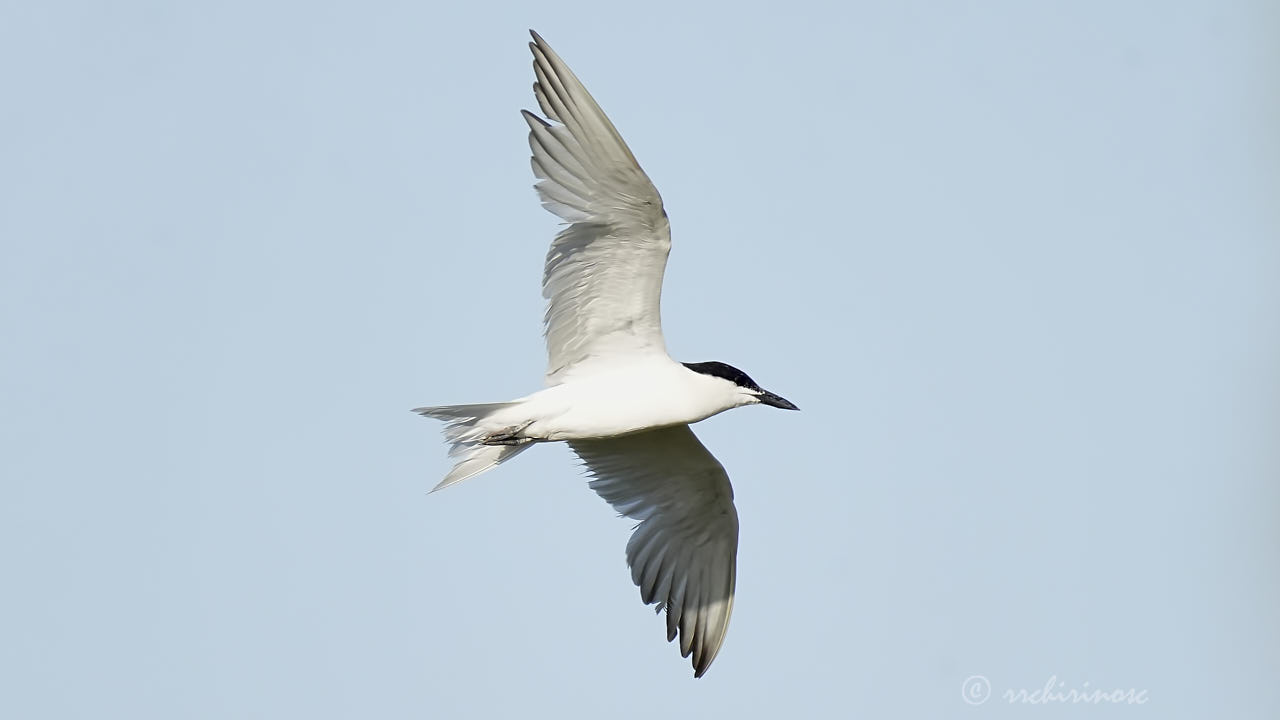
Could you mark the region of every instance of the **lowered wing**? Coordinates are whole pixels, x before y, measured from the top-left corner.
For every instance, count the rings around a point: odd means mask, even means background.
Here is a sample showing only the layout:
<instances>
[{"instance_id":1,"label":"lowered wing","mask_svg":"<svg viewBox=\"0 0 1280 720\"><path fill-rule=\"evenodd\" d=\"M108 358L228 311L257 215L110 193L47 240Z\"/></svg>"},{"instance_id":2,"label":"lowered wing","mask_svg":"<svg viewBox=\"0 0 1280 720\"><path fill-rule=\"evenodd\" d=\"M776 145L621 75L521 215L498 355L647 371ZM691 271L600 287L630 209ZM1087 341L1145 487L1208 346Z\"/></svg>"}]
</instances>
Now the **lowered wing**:
<instances>
[{"instance_id":1,"label":"lowered wing","mask_svg":"<svg viewBox=\"0 0 1280 720\"><path fill-rule=\"evenodd\" d=\"M722 466L701 443L687 424L607 439L573 441L569 443L594 477L589 486L622 514L639 522L625 549L633 580L639 586L643 602L665 608L668 641L679 635L682 656L691 656L696 678L704 674L716 656L727 632L734 596L738 523L730 481Z\"/></svg>"}]
</instances>

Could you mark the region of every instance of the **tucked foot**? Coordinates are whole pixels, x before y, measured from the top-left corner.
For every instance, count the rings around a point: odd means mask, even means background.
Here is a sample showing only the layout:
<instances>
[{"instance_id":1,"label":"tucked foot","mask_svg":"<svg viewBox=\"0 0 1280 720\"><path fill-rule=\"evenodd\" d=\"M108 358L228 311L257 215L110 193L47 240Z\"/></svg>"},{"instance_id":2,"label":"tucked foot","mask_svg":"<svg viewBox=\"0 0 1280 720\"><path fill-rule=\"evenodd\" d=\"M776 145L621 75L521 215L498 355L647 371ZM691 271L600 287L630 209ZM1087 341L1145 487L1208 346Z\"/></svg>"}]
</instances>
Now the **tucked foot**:
<instances>
[{"instance_id":1,"label":"tucked foot","mask_svg":"<svg viewBox=\"0 0 1280 720\"><path fill-rule=\"evenodd\" d=\"M516 446L534 442L536 438L521 435L519 434L531 425L533 421L532 420L521 425L513 426L491 433L480 440L480 443L486 445L497 445Z\"/></svg>"}]
</instances>

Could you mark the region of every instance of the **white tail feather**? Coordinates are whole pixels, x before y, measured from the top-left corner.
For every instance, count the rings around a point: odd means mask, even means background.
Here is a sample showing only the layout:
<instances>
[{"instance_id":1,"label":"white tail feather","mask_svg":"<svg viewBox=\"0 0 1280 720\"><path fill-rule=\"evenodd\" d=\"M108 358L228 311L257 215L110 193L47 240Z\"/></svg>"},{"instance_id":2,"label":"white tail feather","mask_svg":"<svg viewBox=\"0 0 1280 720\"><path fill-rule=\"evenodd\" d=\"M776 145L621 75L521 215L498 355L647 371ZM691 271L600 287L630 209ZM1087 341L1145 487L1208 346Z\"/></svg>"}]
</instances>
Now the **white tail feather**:
<instances>
[{"instance_id":1,"label":"white tail feather","mask_svg":"<svg viewBox=\"0 0 1280 720\"><path fill-rule=\"evenodd\" d=\"M453 468L430 492L435 492L484 472L513 457L531 445L486 445L479 442L483 437L498 428L487 427L485 421L496 412L512 407L519 403L488 403L484 404L461 405L415 408L413 412L446 422L443 431L450 446L449 455L456 463Z\"/></svg>"}]
</instances>

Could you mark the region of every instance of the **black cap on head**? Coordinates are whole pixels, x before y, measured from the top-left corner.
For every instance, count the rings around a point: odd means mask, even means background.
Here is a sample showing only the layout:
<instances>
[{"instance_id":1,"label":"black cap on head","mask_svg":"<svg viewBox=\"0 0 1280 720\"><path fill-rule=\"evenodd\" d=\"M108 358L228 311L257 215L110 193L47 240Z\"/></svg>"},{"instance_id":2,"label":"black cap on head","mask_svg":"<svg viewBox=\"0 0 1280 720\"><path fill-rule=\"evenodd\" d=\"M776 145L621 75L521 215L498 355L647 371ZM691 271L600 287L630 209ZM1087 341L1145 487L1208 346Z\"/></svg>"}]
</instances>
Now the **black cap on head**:
<instances>
[{"instance_id":1,"label":"black cap on head","mask_svg":"<svg viewBox=\"0 0 1280 720\"><path fill-rule=\"evenodd\" d=\"M683 363L686 367L695 372L721 378L733 383L738 386L752 391L756 393L761 403L782 409L795 410L800 409L789 401L771 392L764 390L744 372L723 362L712 361L700 363Z\"/></svg>"},{"instance_id":2,"label":"black cap on head","mask_svg":"<svg viewBox=\"0 0 1280 720\"><path fill-rule=\"evenodd\" d=\"M715 361L698 363L683 363L686 367L695 372L725 379L741 387L758 391L763 390L746 373L725 363Z\"/></svg>"}]
</instances>

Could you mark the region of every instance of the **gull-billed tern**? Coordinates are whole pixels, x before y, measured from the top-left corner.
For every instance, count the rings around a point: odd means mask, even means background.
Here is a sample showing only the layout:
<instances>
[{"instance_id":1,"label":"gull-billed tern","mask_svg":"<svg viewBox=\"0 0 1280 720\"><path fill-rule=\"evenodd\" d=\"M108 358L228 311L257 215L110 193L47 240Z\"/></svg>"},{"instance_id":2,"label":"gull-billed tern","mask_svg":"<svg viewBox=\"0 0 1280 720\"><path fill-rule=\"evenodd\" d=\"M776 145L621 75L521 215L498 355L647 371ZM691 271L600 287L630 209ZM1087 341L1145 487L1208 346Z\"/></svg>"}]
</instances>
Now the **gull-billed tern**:
<instances>
[{"instance_id":1,"label":"gull-billed tern","mask_svg":"<svg viewBox=\"0 0 1280 720\"><path fill-rule=\"evenodd\" d=\"M644 602L665 610L668 641L679 635L681 656L691 656L696 678L705 674L726 636L734 597L738 521L730 481L722 465L699 441L688 425L733 408L759 404L795 411L796 405L760 387L746 373L721 362L679 363L668 357L660 325L660 292L671 241L668 220L659 194L609 119L569 68L537 33L532 31L536 98L545 120L525 110L537 191L545 207L567 223L552 242L544 267L545 333L549 359L547 388L511 402L417 408L414 412L446 422L444 432L456 463L435 491L489 470L538 442L566 441L593 477L588 485L622 514L639 522L626 547L627 560Z\"/></svg>"}]
</instances>

